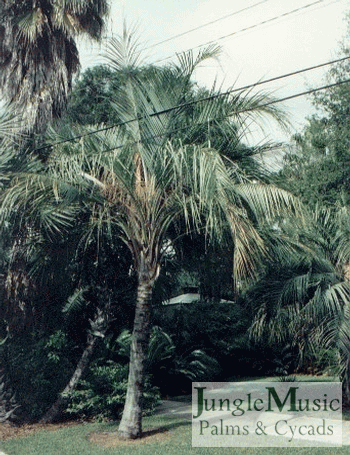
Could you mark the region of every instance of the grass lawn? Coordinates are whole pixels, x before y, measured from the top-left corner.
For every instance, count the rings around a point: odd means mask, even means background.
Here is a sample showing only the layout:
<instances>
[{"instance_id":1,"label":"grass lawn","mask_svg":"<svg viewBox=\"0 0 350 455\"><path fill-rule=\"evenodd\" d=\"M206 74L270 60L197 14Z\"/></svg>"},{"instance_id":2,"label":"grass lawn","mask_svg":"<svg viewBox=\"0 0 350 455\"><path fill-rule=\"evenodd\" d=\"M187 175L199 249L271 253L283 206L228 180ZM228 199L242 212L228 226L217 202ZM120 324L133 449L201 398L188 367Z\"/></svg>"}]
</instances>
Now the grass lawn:
<instances>
[{"instance_id":1,"label":"grass lawn","mask_svg":"<svg viewBox=\"0 0 350 455\"><path fill-rule=\"evenodd\" d=\"M144 429L164 427L164 431L155 433L138 441L121 442L111 438L111 433L117 430L117 425L108 423L86 424L80 424L53 431L39 431L32 435L5 441L0 443L0 450L4 451L9 455L103 455L113 454L120 455L186 455L190 454L207 455L280 455L283 448L276 447L270 448L259 447L243 448L193 448L191 442L191 423L187 421L177 420L162 416L153 416L144 419ZM288 454L295 455L350 455L350 446L339 448L308 447L298 448L287 448ZM101 439L106 443L113 441L116 445L110 447L104 447L101 443ZM91 434L95 434L94 442L90 440Z\"/></svg>"},{"instance_id":2,"label":"grass lawn","mask_svg":"<svg viewBox=\"0 0 350 455\"><path fill-rule=\"evenodd\" d=\"M134 441L120 441L114 435L117 429L117 424L107 423L84 423L66 427L52 431L44 429L30 435L0 442L0 450L9 455L104 455L112 454L121 455L186 455L190 454L205 455L280 455L284 449L280 447L220 448L192 448L192 427L189 421L176 419L162 415L143 418L144 428L149 434L140 440ZM350 446L345 446L341 448L313 447L287 447L288 455L350 455ZM303 377L305 381L322 381L326 378L319 378ZM276 380L276 378L265 378L259 380L264 381ZM161 427L164 431L158 431ZM298 382L302 379L298 377ZM183 402L185 397L181 397Z\"/></svg>"}]
</instances>

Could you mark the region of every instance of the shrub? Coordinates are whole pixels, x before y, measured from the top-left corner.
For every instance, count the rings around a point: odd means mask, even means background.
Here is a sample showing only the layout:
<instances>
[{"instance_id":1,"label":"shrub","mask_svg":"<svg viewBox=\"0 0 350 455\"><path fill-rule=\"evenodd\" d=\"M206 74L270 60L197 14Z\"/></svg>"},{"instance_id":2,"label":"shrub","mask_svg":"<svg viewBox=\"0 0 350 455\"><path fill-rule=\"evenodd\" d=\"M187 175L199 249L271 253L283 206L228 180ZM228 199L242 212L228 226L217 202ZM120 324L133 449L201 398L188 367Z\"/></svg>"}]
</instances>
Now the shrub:
<instances>
[{"instance_id":1,"label":"shrub","mask_svg":"<svg viewBox=\"0 0 350 455\"><path fill-rule=\"evenodd\" d=\"M100 366L95 364L90 367L87 379L80 381L77 389L67 396L69 401L66 412L73 415L85 418L90 417L94 417L100 419L118 419L122 412L126 396L128 372L128 365L123 365L110 360L107 365ZM150 378L146 376L143 395L143 406L145 415L152 413L159 399L159 393L157 388L152 386L150 382Z\"/></svg>"},{"instance_id":2,"label":"shrub","mask_svg":"<svg viewBox=\"0 0 350 455\"><path fill-rule=\"evenodd\" d=\"M4 375L15 395L19 409L15 412L19 419L32 421L40 418L58 394L64 387L70 376L74 367L74 359L70 359L69 354L71 347L64 332L59 330L49 336L41 336L37 333L27 334L22 337L8 339L4 345L0 346L1 363Z\"/></svg>"}]
</instances>

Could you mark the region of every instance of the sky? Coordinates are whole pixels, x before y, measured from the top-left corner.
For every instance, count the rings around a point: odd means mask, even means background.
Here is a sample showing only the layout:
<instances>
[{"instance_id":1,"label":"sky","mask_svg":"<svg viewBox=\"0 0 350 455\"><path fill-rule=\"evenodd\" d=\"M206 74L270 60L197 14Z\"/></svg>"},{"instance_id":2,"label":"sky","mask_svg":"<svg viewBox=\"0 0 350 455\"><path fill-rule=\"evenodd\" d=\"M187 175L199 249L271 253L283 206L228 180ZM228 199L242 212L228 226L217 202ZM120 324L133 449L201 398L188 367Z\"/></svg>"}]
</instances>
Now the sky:
<instances>
[{"instance_id":1,"label":"sky","mask_svg":"<svg viewBox=\"0 0 350 455\"><path fill-rule=\"evenodd\" d=\"M350 0L165 0L110 0L111 12L105 35L114 36L121 34L124 20L129 28L136 27L136 32L144 49L145 58L148 63L166 64L171 61L176 61L176 54L193 48L196 53L199 48L207 43L214 42L222 47L220 62L208 62L196 72L195 79L199 84L211 87L214 81L225 90L232 87L239 87L333 60L339 56L339 43L345 37L347 29L346 13L350 10ZM305 118L315 112L310 100L305 96L282 104L289 116L292 126L291 131L285 132L270 123L263 125L264 130L252 131L254 140L287 141L295 132L300 131L305 123ZM326 69L323 68L261 86L265 90L280 98L323 85ZM83 70L90 66L103 62L103 47L82 41L79 46Z\"/></svg>"}]
</instances>

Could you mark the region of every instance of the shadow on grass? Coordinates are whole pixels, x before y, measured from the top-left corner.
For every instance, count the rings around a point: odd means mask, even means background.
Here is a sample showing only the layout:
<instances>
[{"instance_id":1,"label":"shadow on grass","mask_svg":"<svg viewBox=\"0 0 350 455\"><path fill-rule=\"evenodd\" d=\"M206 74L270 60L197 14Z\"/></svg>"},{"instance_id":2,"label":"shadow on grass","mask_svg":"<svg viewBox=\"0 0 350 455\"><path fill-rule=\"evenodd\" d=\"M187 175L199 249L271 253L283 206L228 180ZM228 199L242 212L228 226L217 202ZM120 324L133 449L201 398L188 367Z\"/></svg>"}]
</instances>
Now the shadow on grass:
<instances>
[{"instance_id":1,"label":"shadow on grass","mask_svg":"<svg viewBox=\"0 0 350 455\"><path fill-rule=\"evenodd\" d=\"M88 441L94 445L107 448L108 447L112 447L133 446L141 444L157 444L167 440L173 436L173 432L182 427L186 427L192 424L191 422L178 420L178 421L165 422L162 418L161 424L157 425L158 422L153 420L143 431L140 437L133 439L126 439L119 435L115 427L110 428L110 431L97 432L91 433L88 437Z\"/></svg>"},{"instance_id":2,"label":"shadow on grass","mask_svg":"<svg viewBox=\"0 0 350 455\"><path fill-rule=\"evenodd\" d=\"M142 434L142 438L144 434L145 434L149 435L159 433L163 433L177 428L191 425L192 422L190 421L179 420L178 422L170 422L161 426L144 430Z\"/></svg>"}]
</instances>

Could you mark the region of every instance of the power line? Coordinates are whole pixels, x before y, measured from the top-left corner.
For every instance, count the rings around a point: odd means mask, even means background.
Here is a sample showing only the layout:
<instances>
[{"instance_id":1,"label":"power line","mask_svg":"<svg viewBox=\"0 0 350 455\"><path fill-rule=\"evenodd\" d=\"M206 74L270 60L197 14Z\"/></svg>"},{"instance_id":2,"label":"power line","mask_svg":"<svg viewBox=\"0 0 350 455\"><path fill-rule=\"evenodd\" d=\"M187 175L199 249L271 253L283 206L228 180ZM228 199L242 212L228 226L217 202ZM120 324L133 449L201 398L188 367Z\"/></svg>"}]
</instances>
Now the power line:
<instances>
[{"instance_id":1,"label":"power line","mask_svg":"<svg viewBox=\"0 0 350 455\"><path fill-rule=\"evenodd\" d=\"M194 100L169 108L149 114L148 118L161 115L196 104L201 102L213 100L221 97L228 96L233 93L254 88L264 84L269 83L309 71L344 61L349 60L350 56L348 56L302 69L256 82L252 84L229 90L225 92ZM39 151L52 146L76 140L97 133L109 130L113 128L123 126L138 120L142 120L142 116L138 118L133 118L127 121L121 122L80 135L76 136L73 138L57 142L54 144L43 146L34 150L35 151ZM281 101L272 101L276 103ZM326 89L329 86L325 86Z\"/></svg>"},{"instance_id":2,"label":"power line","mask_svg":"<svg viewBox=\"0 0 350 455\"><path fill-rule=\"evenodd\" d=\"M269 19L232 33L219 38L186 50L182 52L188 52L192 50L200 48L207 45L216 43L216 41L221 40L252 29L256 28L260 26L278 19L282 17L288 16L297 12L318 4L324 3L327 0L317 0L317 1L287 12ZM218 19L183 33L184 34L190 33L192 31L210 24L221 20L232 15L237 14L245 10L256 6L270 0L264 0L260 2L244 9L240 10ZM174 36L150 46L141 50L147 50L168 41L169 41L181 35L176 35ZM167 60L171 58L175 55L180 55L177 53L162 59L159 59L152 63L152 65ZM337 2L341 0L336 0L330 3L332 4ZM78 91L83 90L81 87Z\"/></svg>"},{"instance_id":3,"label":"power line","mask_svg":"<svg viewBox=\"0 0 350 455\"><path fill-rule=\"evenodd\" d=\"M323 90L350 83L350 78L345 80L336 82L337 83L330 84L291 95L275 100L261 104L258 108L262 108L266 107L303 96L318 92ZM81 135L74 138L58 142L33 150L34 151L38 151L50 147L75 140L84 137L103 131L113 128L114 127L108 127ZM253 107L239 110L224 116L211 119L218 121L226 119L233 116L248 112L254 111L257 108ZM140 141L134 141L135 144L146 141L166 136L163 132L159 134L150 136L145 138ZM184 130L189 129L189 125L185 125L187 126L177 128L167 132L167 134L174 133ZM122 148L125 145L121 145L111 148L113 149L104 150L103 153L105 153ZM197 123L191 126L198 126L207 124L207 120ZM137 120L139 119L133 119L122 124L124 124ZM159 113L156 113L152 115L159 115Z\"/></svg>"},{"instance_id":4,"label":"power line","mask_svg":"<svg viewBox=\"0 0 350 455\"><path fill-rule=\"evenodd\" d=\"M231 33L218 38L188 49L182 52L188 52L196 49L200 49L201 47L210 45L222 40L229 38L238 34L246 32L267 24L282 18L289 16L298 12L319 4L323 3L327 0L318 0L311 3L302 6L293 10L291 10L271 18L252 25L248 27L235 31ZM157 46L187 34L191 32L205 27L214 23L225 19L229 17L239 13L257 6L270 0L263 0L255 4L237 11L226 16L224 16L213 21L199 26L177 35L175 35L166 39L144 48L139 52L151 49ZM173 57L180 54L176 53L170 56L155 60L152 64L159 63L168 60ZM333 4L341 0L335 0L329 4ZM105 39L109 39L107 36Z\"/></svg>"},{"instance_id":5,"label":"power line","mask_svg":"<svg viewBox=\"0 0 350 455\"><path fill-rule=\"evenodd\" d=\"M318 0L303 6L276 16L258 23L233 32L218 38L214 40L209 41L205 43L186 50L183 52L188 52L211 44L215 44L217 42L236 35L259 27L275 21L282 18L289 16L298 12L319 4L323 3L327 0ZM156 60L154 63L162 62L171 58L177 54L172 55L161 59Z\"/></svg>"},{"instance_id":6,"label":"power line","mask_svg":"<svg viewBox=\"0 0 350 455\"><path fill-rule=\"evenodd\" d=\"M203 28L226 19L235 15L237 15L243 12L254 8L271 0L261 0L259 2L231 13L209 22L198 26L181 33L172 36L161 41L155 43L142 49L142 51L148 50L168 42ZM102 39L107 40L113 38L113 34L112 36L106 36Z\"/></svg>"},{"instance_id":7,"label":"power line","mask_svg":"<svg viewBox=\"0 0 350 455\"><path fill-rule=\"evenodd\" d=\"M168 38L149 46L142 50L148 50L178 38L186 35L193 32L218 22L226 19L235 15L237 15L243 12L254 8L261 4L265 3L270 0L263 0L256 3L254 4L226 15L210 22L201 25L191 29Z\"/></svg>"},{"instance_id":8,"label":"power line","mask_svg":"<svg viewBox=\"0 0 350 455\"><path fill-rule=\"evenodd\" d=\"M261 104L258 108L262 108L266 107L303 96L318 92L326 89L345 84L350 83L350 78L345 80L330 84L291 95L275 100ZM218 121L224 120L230 117L248 112L254 111L256 108L252 107L252 108L241 109L227 115L213 119L210 119ZM131 143L136 144L166 136L165 135L164 132L144 138L139 141L134 141ZM172 134L181 131L189 129L189 125L185 125L187 126L177 128L167 132L166 134ZM115 147L108 149L102 151L102 153L106 153L120 149L125 145L120 145ZM208 124L206 119L205 121L197 123L191 126L199 126ZM64 142L69 142L75 139L70 139L65 141L64 141L53 144L46 146L49 147L54 146ZM86 134L90 135L95 133L99 131L91 132ZM76 140L77 139L85 136L87 135L77 136ZM279 143L278 145L280 148L283 144ZM130 121L136 121L134 119Z\"/></svg>"},{"instance_id":9,"label":"power line","mask_svg":"<svg viewBox=\"0 0 350 455\"><path fill-rule=\"evenodd\" d=\"M323 90L350 83L350 78L345 80L330 84L291 95L275 100L261 104L258 108L262 108L266 107L303 96L318 92ZM217 121L223 120L233 116L248 112L254 111L256 108L252 107L252 108L241 109L227 115L213 119ZM164 132L159 134L144 138L142 141L134 141L134 143L142 142L148 140L154 139L165 136ZM174 133L184 130L189 129L189 125L177 128L167 132L167 134ZM207 124L207 120L197 123L191 126L198 126ZM106 152L122 148L124 146L122 145L109 150L103 151Z\"/></svg>"}]
</instances>

